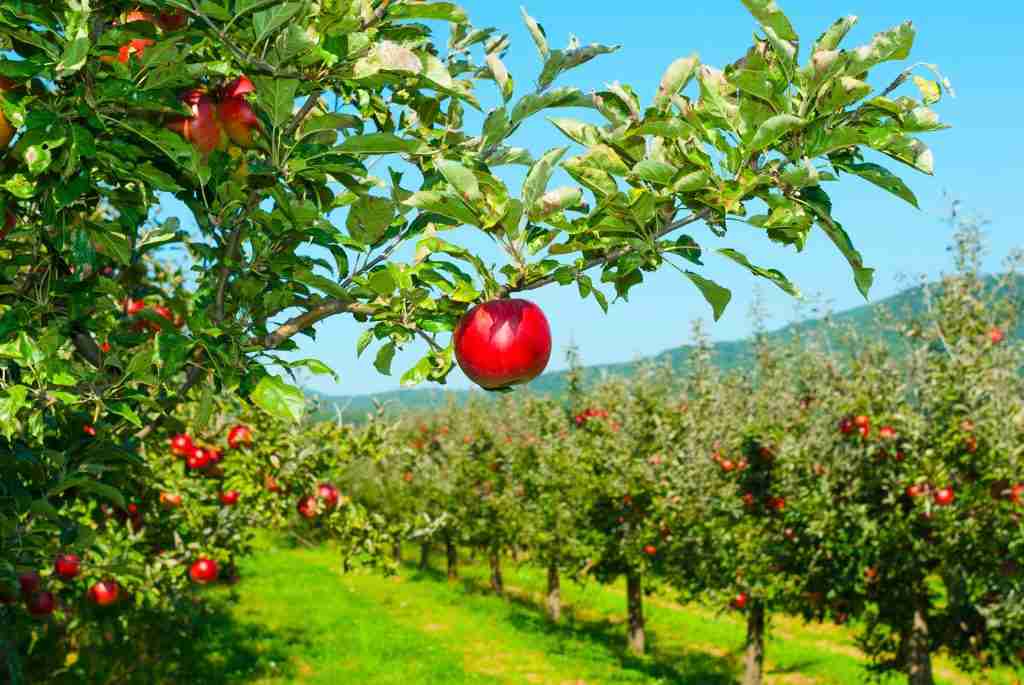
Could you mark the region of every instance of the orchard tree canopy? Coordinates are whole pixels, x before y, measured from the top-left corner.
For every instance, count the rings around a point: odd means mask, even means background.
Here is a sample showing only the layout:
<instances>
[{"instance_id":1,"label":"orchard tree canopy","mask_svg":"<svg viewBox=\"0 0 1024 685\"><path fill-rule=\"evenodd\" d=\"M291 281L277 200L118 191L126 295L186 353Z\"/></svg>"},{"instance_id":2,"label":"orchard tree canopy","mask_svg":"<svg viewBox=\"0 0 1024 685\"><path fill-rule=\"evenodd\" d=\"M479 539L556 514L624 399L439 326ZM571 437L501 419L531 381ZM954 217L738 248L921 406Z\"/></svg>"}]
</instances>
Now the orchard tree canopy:
<instances>
[{"instance_id":1,"label":"orchard tree canopy","mask_svg":"<svg viewBox=\"0 0 1024 685\"><path fill-rule=\"evenodd\" d=\"M700 289L719 317L730 300L730 290L702 276L701 230L724 236L735 220L762 230L766 239L801 250L814 227L824 231L850 264L857 287L866 295L873 277L833 209L826 185L852 174L916 205L914 194L897 174L873 161L872 149L918 172L932 173L932 153L916 135L945 128L932 109L949 83L916 75L913 64L879 93L868 82L873 67L908 58L916 33L909 22L879 33L868 44L847 50L839 47L857 17L837 20L801 54L799 37L774 0L743 0L759 25L756 41L737 61L719 69L687 55L668 65L657 92L642 94L617 81L589 91L566 83L568 71L619 47L578 42L555 48L537 20L522 12L540 59L530 89L519 88L501 59L511 47L507 33L473 26L466 11L454 3L393 0L180 0L124 2L10 0L0 8L1 131L14 133L0 168L0 202L11 229L4 239L0 323L5 352L39 387L61 387L43 399L98 415L109 410L140 427L194 387L235 389L281 415L298 413L302 394L265 370L267 363L330 372L318 361L289 362L279 357L325 318L349 314L366 327L358 350L374 347L376 367L385 374L398 347L423 343L428 353L401 377L404 384L444 380L454 363L448 335L471 305L557 283L609 305L598 283L613 285L617 300L667 262ZM525 120L544 115L566 137L566 145L549 151L518 148L509 142ZM792 294L798 291L785 275L729 248L717 254ZM492 265L460 243L461 227L486 233L508 257ZM8 393L3 402L4 431L33 420L30 393ZM157 265L152 255L176 243L187 248L191 271L176 274ZM194 233L157 211L168 194L186 204L199 228ZM500 172L505 165L523 166L523 186L510 188ZM447 46L434 41L440 22L448 23Z\"/></svg>"}]
</instances>

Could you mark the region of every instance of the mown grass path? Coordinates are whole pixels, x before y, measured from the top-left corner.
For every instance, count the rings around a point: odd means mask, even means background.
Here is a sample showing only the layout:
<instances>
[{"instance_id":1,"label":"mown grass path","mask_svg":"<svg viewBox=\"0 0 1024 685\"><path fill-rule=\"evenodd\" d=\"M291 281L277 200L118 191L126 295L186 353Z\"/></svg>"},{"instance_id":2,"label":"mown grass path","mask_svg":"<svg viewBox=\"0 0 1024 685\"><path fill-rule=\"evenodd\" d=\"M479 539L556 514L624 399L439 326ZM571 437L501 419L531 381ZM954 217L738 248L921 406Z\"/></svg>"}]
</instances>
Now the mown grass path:
<instances>
[{"instance_id":1,"label":"mown grass path","mask_svg":"<svg viewBox=\"0 0 1024 685\"><path fill-rule=\"evenodd\" d=\"M738 617L685 607L658 598L647 601L650 655L637 659L623 652L625 611L621 589L564 584L563 596L569 607L562 625L551 626L540 609L541 572L526 566L506 568L507 597L496 597L486 589L486 567L465 565L460 583L447 583L440 573L407 568L395 579L360 573L341 574L337 555L327 548L290 550L262 550L242 565L242 583L223 596L228 610L200 628L203 643L209 646L193 677L204 683L318 684L361 683L386 685L516 683L568 685L625 684L725 685L737 682L744 629ZM829 626L805 625L795 619L776 620L774 637L769 644L767 684L861 685L867 679L848 631ZM1018 677L1008 673L992 674L989 681L957 673L949 663L938 660L939 683L958 685L983 682L1012 685Z\"/></svg>"}]
</instances>

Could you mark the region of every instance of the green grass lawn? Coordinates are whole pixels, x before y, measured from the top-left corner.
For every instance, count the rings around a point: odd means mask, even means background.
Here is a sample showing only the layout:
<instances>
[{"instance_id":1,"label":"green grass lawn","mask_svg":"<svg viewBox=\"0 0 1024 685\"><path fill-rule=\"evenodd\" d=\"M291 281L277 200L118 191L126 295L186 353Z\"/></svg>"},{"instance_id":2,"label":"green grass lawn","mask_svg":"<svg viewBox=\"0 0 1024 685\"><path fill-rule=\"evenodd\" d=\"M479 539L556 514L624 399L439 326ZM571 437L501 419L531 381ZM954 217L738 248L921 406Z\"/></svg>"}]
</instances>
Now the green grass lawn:
<instances>
[{"instance_id":1,"label":"green grass lawn","mask_svg":"<svg viewBox=\"0 0 1024 685\"><path fill-rule=\"evenodd\" d=\"M508 598L496 597L486 589L487 566L465 565L460 583L448 583L440 573L406 569L395 579L362 572L341 575L338 555L328 549L272 549L267 546L242 565L242 583L233 588L215 591L224 608L196 631L202 654L187 669L191 682L225 685L233 683L387 684L532 683L577 685L602 683L629 684L722 685L737 682L744 630L740 617L675 605L668 600L652 598L647 603L650 655L637 659L624 653L624 599L621 589L563 583L563 598L570 606L562 625L550 625L539 606L544 579L540 570L507 564ZM774 636L768 645L768 684L861 684L867 680L849 632L833 626L805 625L790 618L774 622ZM961 674L942 658L936 663L939 682L956 685L983 682L1011 685L1016 677L1009 673L991 674L989 681Z\"/></svg>"}]
</instances>

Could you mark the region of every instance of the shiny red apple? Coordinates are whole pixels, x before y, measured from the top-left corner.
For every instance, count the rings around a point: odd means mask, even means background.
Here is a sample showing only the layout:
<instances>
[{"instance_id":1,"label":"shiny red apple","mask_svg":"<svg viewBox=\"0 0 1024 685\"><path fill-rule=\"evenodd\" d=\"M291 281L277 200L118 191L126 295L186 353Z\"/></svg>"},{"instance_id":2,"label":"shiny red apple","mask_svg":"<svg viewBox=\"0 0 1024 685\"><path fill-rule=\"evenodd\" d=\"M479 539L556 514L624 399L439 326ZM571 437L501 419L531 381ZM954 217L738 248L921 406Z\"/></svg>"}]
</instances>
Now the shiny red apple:
<instances>
[{"instance_id":1,"label":"shiny red apple","mask_svg":"<svg viewBox=\"0 0 1024 685\"><path fill-rule=\"evenodd\" d=\"M197 88L186 92L181 99L192 112L191 118L177 118L168 123L167 127L178 133L195 146L202 154L207 155L217 149L223 149L226 144L226 137L217 116L217 105L213 98Z\"/></svg>"},{"instance_id":2,"label":"shiny red apple","mask_svg":"<svg viewBox=\"0 0 1024 685\"><path fill-rule=\"evenodd\" d=\"M180 457L187 457L194 447L193 442L190 436L186 434L180 434L173 436L170 440L170 449L173 454Z\"/></svg>"},{"instance_id":3,"label":"shiny red apple","mask_svg":"<svg viewBox=\"0 0 1024 685\"><path fill-rule=\"evenodd\" d=\"M81 561L77 555L70 553L65 553L57 556L55 560L54 571L57 576L64 580L71 580L78 576L80 571Z\"/></svg>"},{"instance_id":4,"label":"shiny red apple","mask_svg":"<svg viewBox=\"0 0 1024 685\"><path fill-rule=\"evenodd\" d=\"M333 509L337 507L340 499L340 493L337 488L330 484L326 483L321 483L317 489L317 496L323 503L325 509Z\"/></svg>"},{"instance_id":5,"label":"shiny red apple","mask_svg":"<svg viewBox=\"0 0 1024 685\"><path fill-rule=\"evenodd\" d=\"M240 96L224 98L218 105L218 116L226 133L232 142L242 148L248 149L256 146L256 135L261 129L260 121L252 107L246 99Z\"/></svg>"},{"instance_id":6,"label":"shiny red apple","mask_svg":"<svg viewBox=\"0 0 1024 685\"><path fill-rule=\"evenodd\" d=\"M219 572L219 568L216 561L204 557L197 560L191 565L189 573L192 581L198 584L207 584L218 579Z\"/></svg>"},{"instance_id":7,"label":"shiny red apple","mask_svg":"<svg viewBox=\"0 0 1024 685\"><path fill-rule=\"evenodd\" d=\"M232 449L237 449L244 446L250 446L253 442L253 437L252 430L247 425L236 425L229 430L227 438L228 445Z\"/></svg>"},{"instance_id":8,"label":"shiny red apple","mask_svg":"<svg viewBox=\"0 0 1024 685\"><path fill-rule=\"evenodd\" d=\"M112 580L103 580L97 582L90 587L88 591L88 596L95 605L102 607L107 607L116 603L120 596L120 588L117 582Z\"/></svg>"},{"instance_id":9,"label":"shiny red apple","mask_svg":"<svg viewBox=\"0 0 1024 685\"><path fill-rule=\"evenodd\" d=\"M646 555L651 556L655 556L657 553L657 548L653 545L648 544L643 547L643 551Z\"/></svg>"},{"instance_id":10,"label":"shiny red apple","mask_svg":"<svg viewBox=\"0 0 1024 685\"><path fill-rule=\"evenodd\" d=\"M936 505L941 506L948 506L952 504L955 498L955 494L953 488L950 486L941 488L935 491L933 498Z\"/></svg>"},{"instance_id":11,"label":"shiny red apple","mask_svg":"<svg viewBox=\"0 0 1024 685\"><path fill-rule=\"evenodd\" d=\"M309 519L315 518L317 515L316 498L313 496L306 496L299 499L297 506L297 512L303 517Z\"/></svg>"},{"instance_id":12,"label":"shiny red apple","mask_svg":"<svg viewBox=\"0 0 1024 685\"><path fill-rule=\"evenodd\" d=\"M537 305L523 299L500 299L477 305L462 318L454 333L455 354L460 367L472 381L487 389L498 389L528 382L543 372L550 358L552 346L550 327L542 311Z\"/></svg>"},{"instance_id":13,"label":"shiny red apple","mask_svg":"<svg viewBox=\"0 0 1024 685\"><path fill-rule=\"evenodd\" d=\"M219 498L222 505L227 506L233 506L237 504L241 494L237 491L233 490L221 493Z\"/></svg>"}]
</instances>

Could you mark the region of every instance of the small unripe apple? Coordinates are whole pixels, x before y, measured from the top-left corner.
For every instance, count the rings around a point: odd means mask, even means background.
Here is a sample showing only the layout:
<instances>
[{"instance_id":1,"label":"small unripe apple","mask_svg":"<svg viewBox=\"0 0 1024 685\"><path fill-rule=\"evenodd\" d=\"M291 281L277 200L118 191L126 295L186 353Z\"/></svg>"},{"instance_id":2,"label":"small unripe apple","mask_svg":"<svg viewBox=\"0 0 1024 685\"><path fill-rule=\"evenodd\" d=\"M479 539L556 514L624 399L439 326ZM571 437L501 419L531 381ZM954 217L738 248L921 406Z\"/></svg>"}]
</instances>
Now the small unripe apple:
<instances>
[{"instance_id":1,"label":"small unripe apple","mask_svg":"<svg viewBox=\"0 0 1024 685\"><path fill-rule=\"evenodd\" d=\"M501 299L474 306L460 321L453 336L456 357L460 367L472 381L486 389L494 390L528 382L543 372L550 358L552 344L549 324L541 309L533 303L520 299Z\"/></svg>"},{"instance_id":2,"label":"small unripe apple","mask_svg":"<svg viewBox=\"0 0 1024 685\"><path fill-rule=\"evenodd\" d=\"M79 575L81 560L77 555L70 553L65 553L57 556L55 560L54 571L57 576L64 580L72 580Z\"/></svg>"}]
</instances>

